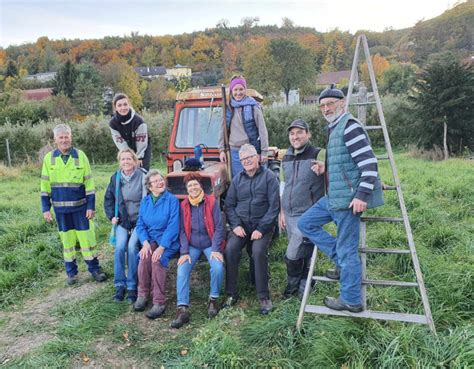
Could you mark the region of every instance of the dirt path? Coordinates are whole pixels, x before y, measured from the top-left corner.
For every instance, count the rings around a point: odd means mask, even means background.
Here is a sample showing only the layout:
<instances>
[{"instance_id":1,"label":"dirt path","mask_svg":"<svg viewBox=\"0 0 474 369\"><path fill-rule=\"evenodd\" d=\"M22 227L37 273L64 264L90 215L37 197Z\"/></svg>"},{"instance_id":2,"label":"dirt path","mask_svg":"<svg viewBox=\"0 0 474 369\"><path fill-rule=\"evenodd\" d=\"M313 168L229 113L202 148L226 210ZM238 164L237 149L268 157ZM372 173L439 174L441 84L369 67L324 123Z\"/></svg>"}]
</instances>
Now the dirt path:
<instances>
[{"instance_id":1,"label":"dirt path","mask_svg":"<svg viewBox=\"0 0 474 369\"><path fill-rule=\"evenodd\" d=\"M14 359L24 356L49 341L55 338L54 332L57 327L58 319L51 315L51 311L58 305L66 301L77 300L81 300L86 298L99 289L105 287L105 285L100 285L92 281L89 276L84 273L79 275L78 286L69 287L65 286L56 288L40 298L36 298L23 303L21 308L16 311L8 312L0 312L0 321L6 321L6 323L2 328L2 332L0 336L0 365L4 364ZM60 278L64 279L62 273ZM59 285L65 282L58 282Z\"/></svg>"}]
</instances>

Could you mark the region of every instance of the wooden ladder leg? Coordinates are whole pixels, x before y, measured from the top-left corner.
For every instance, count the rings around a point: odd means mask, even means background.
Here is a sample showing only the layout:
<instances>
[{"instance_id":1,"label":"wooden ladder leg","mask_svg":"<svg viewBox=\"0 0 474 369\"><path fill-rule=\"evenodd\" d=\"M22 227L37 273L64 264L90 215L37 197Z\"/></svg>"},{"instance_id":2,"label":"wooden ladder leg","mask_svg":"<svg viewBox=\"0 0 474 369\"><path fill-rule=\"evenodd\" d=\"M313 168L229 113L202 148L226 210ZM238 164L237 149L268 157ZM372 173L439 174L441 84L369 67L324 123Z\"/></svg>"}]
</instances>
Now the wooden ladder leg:
<instances>
[{"instance_id":1,"label":"wooden ladder leg","mask_svg":"<svg viewBox=\"0 0 474 369\"><path fill-rule=\"evenodd\" d=\"M297 327L298 331L300 330L301 326L304 316L304 314L311 289L311 283L313 279L314 271L316 263L317 257L317 253L318 249L315 245L311 259L310 266L310 267L307 278L304 292L300 307L297 323Z\"/></svg>"},{"instance_id":2,"label":"wooden ladder leg","mask_svg":"<svg viewBox=\"0 0 474 369\"><path fill-rule=\"evenodd\" d=\"M360 248L365 249L367 245L367 222L361 222L360 229ZM362 280L367 280L367 256L365 252L362 252L360 256L361 260L362 272ZM364 284L361 285L362 303L364 310L367 310L367 286Z\"/></svg>"}]
</instances>

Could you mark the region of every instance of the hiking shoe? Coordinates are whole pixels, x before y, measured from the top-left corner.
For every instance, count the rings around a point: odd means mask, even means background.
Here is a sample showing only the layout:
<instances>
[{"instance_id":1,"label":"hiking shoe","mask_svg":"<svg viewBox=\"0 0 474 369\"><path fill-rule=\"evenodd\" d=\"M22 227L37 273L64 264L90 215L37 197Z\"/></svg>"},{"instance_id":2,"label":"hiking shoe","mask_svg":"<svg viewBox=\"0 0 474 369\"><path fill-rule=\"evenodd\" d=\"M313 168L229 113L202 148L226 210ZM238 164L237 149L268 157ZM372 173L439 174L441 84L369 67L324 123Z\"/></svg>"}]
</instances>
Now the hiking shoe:
<instances>
[{"instance_id":1,"label":"hiking shoe","mask_svg":"<svg viewBox=\"0 0 474 369\"><path fill-rule=\"evenodd\" d=\"M135 303L137 299L137 290L128 290L127 293L127 300L131 303Z\"/></svg>"},{"instance_id":2,"label":"hiking shoe","mask_svg":"<svg viewBox=\"0 0 474 369\"><path fill-rule=\"evenodd\" d=\"M107 278L106 274L103 272L99 270L100 271L94 272L92 273L92 277L93 277L95 281L100 282L104 282Z\"/></svg>"},{"instance_id":3,"label":"hiking shoe","mask_svg":"<svg viewBox=\"0 0 474 369\"><path fill-rule=\"evenodd\" d=\"M230 308L236 304L238 300L238 297L228 296L225 302L223 303L222 308L225 309Z\"/></svg>"},{"instance_id":4,"label":"hiking shoe","mask_svg":"<svg viewBox=\"0 0 474 369\"><path fill-rule=\"evenodd\" d=\"M138 296L138 297L133 307L135 311L144 311L147 303L147 298L144 296Z\"/></svg>"},{"instance_id":5,"label":"hiking shoe","mask_svg":"<svg viewBox=\"0 0 474 369\"><path fill-rule=\"evenodd\" d=\"M348 304L341 301L340 297L336 298L330 297L325 297L323 302L327 307L331 309L340 311L345 310L355 313L362 312L364 307L360 304Z\"/></svg>"},{"instance_id":6,"label":"hiking shoe","mask_svg":"<svg viewBox=\"0 0 474 369\"><path fill-rule=\"evenodd\" d=\"M71 286L77 283L77 277L76 275L70 276L68 275L67 279L67 283L70 287Z\"/></svg>"},{"instance_id":7,"label":"hiking shoe","mask_svg":"<svg viewBox=\"0 0 474 369\"><path fill-rule=\"evenodd\" d=\"M335 268L337 269L329 269L325 272L325 276L330 279L337 280L341 279L340 278L340 268Z\"/></svg>"},{"instance_id":8,"label":"hiking shoe","mask_svg":"<svg viewBox=\"0 0 474 369\"><path fill-rule=\"evenodd\" d=\"M270 311L271 311L273 307L272 303L270 299L260 299L260 313L263 315L268 315Z\"/></svg>"},{"instance_id":9,"label":"hiking shoe","mask_svg":"<svg viewBox=\"0 0 474 369\"><path fill-rule=\"evenodd\" d=\"M161 316L165 311L165 305L155 304L153 304L152 308L145 314L147 318L151 319L155 319Z\"/></svg>"},{"instance_id":10,"label":"hiking shoe","mask_svg":"<svg viewBox=\"0 0 474 369\"><path fill-rule=\"evenodd\" d=\"M189 323L190 319L190 318L187 306L179 306L177 310L176 317L170 324L171 328L175 328L177 329L181 328L185 324Z\"/></svg>"},{"instance_id":11,"label":"hiking shoe","mask_svg":"<svg viewBox=\"0 0 474 369\"><path fill-rule=\"evenodd\" d=\"M117 286L115 290L115 294L113 298L114 301L116 302L120 302L124 300L125 294L125 287L121 286Z\"/></svg>"},{"instance_id":12,"label":"hiking shoe","mask_svg":"<svg viewBox=\"0 0 474 369\"><path fill-rule=\"evenodd\" d=\"M218 300L214 298L210 298L208 304L208 317L212 319L213 318L217 315L219 311L217 301Z\"/></svg>"}]
</instances>

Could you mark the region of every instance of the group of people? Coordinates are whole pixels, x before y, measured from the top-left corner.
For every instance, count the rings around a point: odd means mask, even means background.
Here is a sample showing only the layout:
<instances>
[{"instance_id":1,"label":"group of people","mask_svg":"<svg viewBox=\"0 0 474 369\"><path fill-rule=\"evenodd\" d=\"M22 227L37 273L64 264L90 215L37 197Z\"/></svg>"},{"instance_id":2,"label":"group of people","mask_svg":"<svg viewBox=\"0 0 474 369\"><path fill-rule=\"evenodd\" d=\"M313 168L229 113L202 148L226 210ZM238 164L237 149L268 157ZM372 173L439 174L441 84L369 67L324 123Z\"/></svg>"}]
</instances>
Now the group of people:
<instances>
[{"instance_id":1,"label":"group of people","mask_svg":"<svg viewBox=\"0 0 474 369\"><path fill-rule=\"evenodd\" d=\"M118 148L119 170L112 175L104 199L105 213L115 227L116 241L114 259L114 301L122 301L127 297L136 311L144 311L150 301L152 306L145 315L152 320L165 313L167 269L171 259L178 255L176 281L177 315L170 325L177 329L190 321L190 274L203 253L210 266L209 317L216 316L220 308L229 308L238 301L238 275L242 252L245 247L250 257L250 272L260 304L260 313L266 315L273 309L269 286L268 249L277 225L286 230L288 239L285 261L287 269L287 284L283 294L286 299L293 295L302 296L308 275L309 263L315 245L334 262L335 268L326 272L326 277L340 280L340 297L325 297L324 302L330 309L362 312L361 293L361 267L358 249L360 214L368 208L380 206L383 201L376 159L364 129L350 113L344 111L344 93L333 85L323 91L319 98L321 112L329 124L326 151L311 145L309 125L303 119L296 119L288 125L289 148L282 161L285 185L281 194L278 178L266 165L268 153L268 135L260 105L246 93L246 80L241 76L235 76L230 83L230 105L223 123L227 125L219 136L220 161L231 160L232 180L225 199L225 216L230 229L226 234L225 221L217 198L204 192L200 172L188 172L183 178L188 196L181 202L167 190L165 178L158 170L150 170L151 148L146 123L133 110L126 95L118 94L113 101L115 114L109 124L113 139ZM77 243L95 281L102 282L107 278L100 267L95 250L96 241L92 219L95 214L95 190L86 154L72 146L71 130L67 125L61 124L54 128L54 140L57 148L45 156L41 176L41 195L43 216L48 223L53 220L50 209L53 205L63 246L68 285L76 283L77 269L75 253ZM324 230L323 226L333 220L337 225L337 237ZM222 304L217 303L224 280L226 296ZM228 132L228 140L224 140L224 132ZM230 157L225 153L230 146Z\"/></svg>"}]
</instances>

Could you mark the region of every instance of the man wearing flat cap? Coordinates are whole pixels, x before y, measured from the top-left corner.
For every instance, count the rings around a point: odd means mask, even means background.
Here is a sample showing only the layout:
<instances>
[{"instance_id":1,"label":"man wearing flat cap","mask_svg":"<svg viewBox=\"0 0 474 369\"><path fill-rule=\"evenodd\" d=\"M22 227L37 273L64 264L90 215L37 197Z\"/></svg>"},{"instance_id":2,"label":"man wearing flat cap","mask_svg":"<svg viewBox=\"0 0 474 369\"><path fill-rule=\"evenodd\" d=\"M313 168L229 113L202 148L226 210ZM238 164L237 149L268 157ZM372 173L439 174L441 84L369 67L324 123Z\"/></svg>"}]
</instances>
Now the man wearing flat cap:
<instances>
[{"instance_id":1,"label":"man wearing flat cap","mask_svg":"<svg viewBox=\"0 0 474 369\"><path fill-rule=\"evenodd\" d=\"M320 148L313 147L309 141L311 137L308 124L303 119L296 119L288 126L288 134L290 145L282 161L282 166L284 174L284 188L281 201L281 210L279 218L280 229L285 229L288 237L288 244L285 256L285 262L287 269L287 285L283 293L285 299L297 294L301 299L303 295L314 245L304 237L296 225L302 214L324 195L324 158Z\"/></svg>"},{"instance_id":2,"label":"man wearing flat cap","mask_svg":"<svg viewBox=\"0 0 474 369\"><path fill-rule=\"evenodd\" d=\"M374 208L383 205L383 197L380 180L378 174L377 160L372 149L366 132L359 122L348 112L344 112L345 98L342 91L332 85L321 92L319 99L320 110L328 123L328 138L326 160L326 180L327 188L326 195L301 216L298 225L303 235L307 237L336 264L336 269L326 271L326 277L340 280L340 296L336 298L328 297L324 298L324 304L331 309L338 310L346 310L352 312L361 312L363 308L361 298L361 264L358 252L360 224L360 217L363 211L369 208ZM332 220L337 226L337 237L333 236L322 228Z\"/></svg>"}]
</instances>

